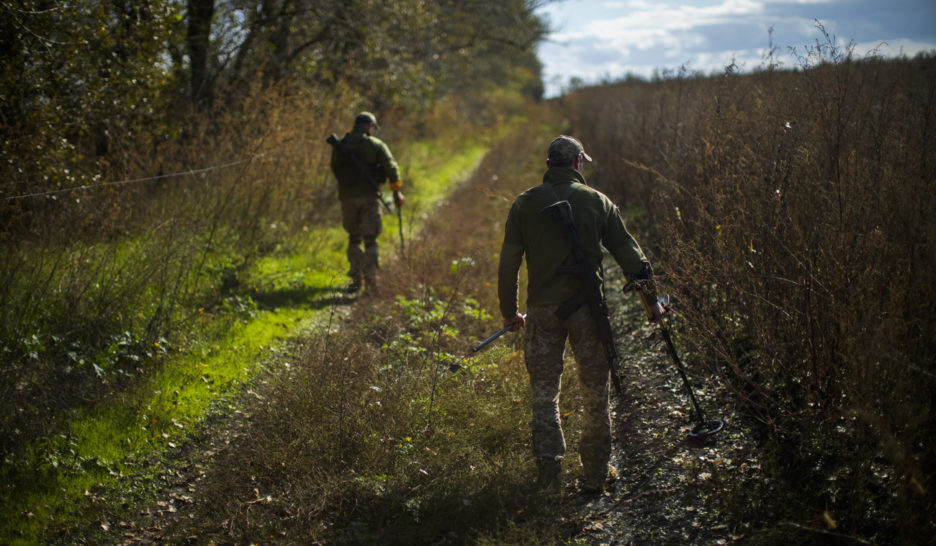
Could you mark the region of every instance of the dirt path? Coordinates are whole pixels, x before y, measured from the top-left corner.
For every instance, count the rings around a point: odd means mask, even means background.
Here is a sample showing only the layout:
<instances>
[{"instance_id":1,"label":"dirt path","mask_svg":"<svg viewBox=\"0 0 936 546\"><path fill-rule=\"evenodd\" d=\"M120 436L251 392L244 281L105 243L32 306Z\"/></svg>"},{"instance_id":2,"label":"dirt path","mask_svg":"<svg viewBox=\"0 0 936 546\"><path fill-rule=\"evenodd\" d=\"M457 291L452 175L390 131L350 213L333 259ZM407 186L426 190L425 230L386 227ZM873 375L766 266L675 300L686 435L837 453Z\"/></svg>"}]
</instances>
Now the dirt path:
<instances>
[{"instance_id":1,"label":"dirt path","mask_svg":"<svg viewBox=\"0 0 936 546\"><path fill-rule=\"evenodd\" d=\"M576 510L573 527L580 529L573 538L591 544L726 544L750 538L751 528L731 526L718 515L727 502L723 495L737 487L755 465L753 443L731 427L731 409L718 403L717 389L703 388L705 382L691 379L700 402L709 414L727 420L726 429L705 443L687 438L692 422L685 388L659 342L651 342L654 327L643 320L643 312L633 297L620 297L620 281L611 281L609 293L614 300L615 325L620 333L617 346L624 359L621 368L626 395L616 406L612 462L620 470L620 478L602 496L588 497L575 493L571 487L566 493ZM181 538L197 541L198 537L177 537L173 532L187 519L196 517L195 494L214 463L215 455L232 444L236 445L250 416L248 408L264 403L262 377L256 387L246 390L241 404L232 405L230 413L217 415L205 423L202 432L183 445L165 462L159 500L141 511L134 519L117 524L115 544L158 544Z\"/></svg>"},{"instance_id":2,"label":"dirt path","mask_svg":"<svg viewBox=\"0 0 936 546\"><path fill-rule=\"evenodd\" d=\"M749 537L750 528L731 526L718 515L727 502L724 496L745 479L745 470L755 465L753 443L732 426L732 408L719 403L720 393L705 381L689 377L696 395L707 417L725 419L726 428L704 441L690 439L687 435L693 424L687 392L658 335L654 336L655 327L647 322L635 296L621 296L621 280L609 282L608 294L614 308L619 351L623 356L621 370L625 393L616 410L616 441L613 446L612 461L620 471L620 477L611 489L601 496L584 501L581 506L582 530L578 537L594 544L726 544Z\"/></svg>"},{"instance_id":3,"label":"dirt path","mask_svg":"<svg viewBox=\"0 0 936 546\"><path fill-rule=\"evenodd\" d=\"M590 544L724 544L750 537L751 529L724 522L719 514L732 502L726 493L737 489L756 466L752 441L733 426L731 409L718 401L726 398L707 382L691 376L695 391L706 412L727 421L726 429L706 444L686 440L692 422L685 388L660 343L647 344L655 328L646 322L635 296L621 296L621 279L609 280L608 292L617 332L625 396L618 402L615 419L616 433L612 461L620 471L620 479L600 497L586 497L567 489L565 500L575 509L567 528L574 530L571 537L556 537L560 543L571 539ZM274 355L256 383L245 389L241 399L216 412L193 437L157 464L161 465L159 482L150 486L158 492L156 502L118 522L110 522L110 544L155 544L184 541L199 542L198 536L179 536L179 529L193 529L188 523L198 514L198 494L221 452L237 444L245 431L251 411L267 403L269 389L264 388L270 374L287 373L291 351L297 351L302 340L294 340L291 347ZM349 311L352 301L334 306L336 324ZM253 502L265 502L259 495Z\"/></svg>"}]
</instances>

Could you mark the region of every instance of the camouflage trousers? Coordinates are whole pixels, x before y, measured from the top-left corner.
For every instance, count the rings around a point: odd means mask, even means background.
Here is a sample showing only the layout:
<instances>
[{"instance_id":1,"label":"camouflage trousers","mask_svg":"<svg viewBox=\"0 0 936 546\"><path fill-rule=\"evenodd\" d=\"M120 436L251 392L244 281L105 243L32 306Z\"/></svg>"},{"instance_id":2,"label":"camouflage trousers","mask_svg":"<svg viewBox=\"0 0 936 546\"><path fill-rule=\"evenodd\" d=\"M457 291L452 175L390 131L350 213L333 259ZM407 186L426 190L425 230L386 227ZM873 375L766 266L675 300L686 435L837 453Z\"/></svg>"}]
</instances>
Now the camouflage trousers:
<instances>
[{"instance_id":1,"label":"camouflage trousers","mask_svg":"<svg viewBox=\"0 0 936 546\"><path fill-rule=\"evenodd\" d=\"M356 283L362 280L370 284L375 282L379 268L379 255L377 239L382 230L381 211L379 201L374 197L364 197L341 200L343 227L348 234L347 258L350 266L348 274ZM363 242L363 251L361 247Z\"/></svg>"},{"instance_id":2,"label":"camouflage trousers","mask_svg":"<svg viewBox=\"0 0 936 546\"><path fill-rule=\"evenodd\" d=\"M564 352L567 338L570 343L577 365L579 377L583 390L583 421L579 447L579 453L586 477L602 482L607 471L611 447L611 424L609 410L609 382L610 376L606 350L597 333L597 329L586 304L562 322L553 314L558 306L532 307L528 309L525 360L532 387L532 432L534 457L557 460L564 458L566 445L560 420L559 399Z\"/></svg>"}]
</instances>

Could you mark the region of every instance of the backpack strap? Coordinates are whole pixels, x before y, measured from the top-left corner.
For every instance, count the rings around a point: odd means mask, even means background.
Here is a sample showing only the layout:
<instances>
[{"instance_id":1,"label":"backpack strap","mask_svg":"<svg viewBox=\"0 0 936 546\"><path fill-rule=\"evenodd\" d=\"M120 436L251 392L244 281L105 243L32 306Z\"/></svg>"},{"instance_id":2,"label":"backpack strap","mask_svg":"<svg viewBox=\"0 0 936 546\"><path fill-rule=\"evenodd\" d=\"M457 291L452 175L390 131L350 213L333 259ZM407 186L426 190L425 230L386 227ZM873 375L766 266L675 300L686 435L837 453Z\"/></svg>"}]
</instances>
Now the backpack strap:
<instances>
[{"instance_id":1,"label":"backpack strap","mask_svg":"<svg viewBox=\"0 0 936 546\"><path fill-rule=\"evenodd\" d=\"M577 182L573 182L570 186L564 193L562 197L560 198L551 184L544 182L541 186L545 186L548 191L552 196L554 200L553 203L554 204L560 201L568 201L568 199L577 188L577 186L582 185Z\"/></svg>"},{"instance_id":2,"label":"backpack strap","mask_svg":"<svg viewBox=\"0 0 936 546\"><path fill-rule=\"evenodd\" d=\"M556 309L555 314L560 320L566 320L569 316L583 305L587 303L586 295L583 288L576 294L565 301ZM560 198L553 187L544 181L543 185L552 196L554 200L553 205L562 201L568 201L568 199L576 190L579 183L573 182L567 190L563 194L562 198ZM559 271L566 273L570 273L575 271L577 267L571 266L567 269L564 265ZM569 206L573 213L574 219L574 210L571 209L571 202L569 202Z\"/></svg>"}]
</instances>

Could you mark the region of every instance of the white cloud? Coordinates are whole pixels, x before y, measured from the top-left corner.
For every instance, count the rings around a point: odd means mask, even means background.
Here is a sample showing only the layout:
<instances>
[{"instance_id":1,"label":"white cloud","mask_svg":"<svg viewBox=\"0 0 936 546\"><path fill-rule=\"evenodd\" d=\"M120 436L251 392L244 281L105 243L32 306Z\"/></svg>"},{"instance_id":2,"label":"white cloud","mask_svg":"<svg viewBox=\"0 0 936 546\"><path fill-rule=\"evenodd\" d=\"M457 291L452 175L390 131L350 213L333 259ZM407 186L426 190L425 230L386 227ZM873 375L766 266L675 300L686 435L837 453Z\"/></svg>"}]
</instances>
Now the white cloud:
<instances>
[{"instance_id":1,"label":"white cloud","mask_svg":"<svg viewBox=\"0 0 936 546\"><path fill-rule=\"evenodd\" d=\"M591 83L631 73L647 77L659 72L678 70L680 66L707 73L721 70L733 61L743 69L752 69L762 64L763 55L771 41L783 66L796 65L789 49L796 48L799 53L825 39L817 28L817 19L841 48L856 39L855 54L862 54L876 47L881 55L890 56L902 53L908 56L936 47L936 23L936 6L931 0L660 0L565 0L548 10L559 29L539 48L549 95L557 94L560 83L574 76Z\"/></svg>"},{"instance_id":2,"label":"white cloud","mask_svg":"<svg viewBox=\"0 0 936 546\"><path fill-rule=\"evenodd\" d=\"M897 57L904 57L911 58L919 53L927 51L932 51L936 46L932 43L921 42L897 38L892 40L885 40L869 42L854 43L854 54L859 57L868 56Z\"/></svg>"},{"instance_id":3,"label":"white cloud","mask_svg":"<svg viewBox=\"0 0 936 546\"><path fill-rule=\"evenodd\" d=\"M698 27L747 21L753 15L763 13L763 3L748 0L725 0L719 4L708 6L645 4L643 8L621 17L597 20L589 24L580 32L567 35L571 39L591 39L600 40L617 46L631 46L642 49L647 49L658 46L681 48L696 46L703 42L704 38L690 30Z\"/></svg>"}]
</instances>

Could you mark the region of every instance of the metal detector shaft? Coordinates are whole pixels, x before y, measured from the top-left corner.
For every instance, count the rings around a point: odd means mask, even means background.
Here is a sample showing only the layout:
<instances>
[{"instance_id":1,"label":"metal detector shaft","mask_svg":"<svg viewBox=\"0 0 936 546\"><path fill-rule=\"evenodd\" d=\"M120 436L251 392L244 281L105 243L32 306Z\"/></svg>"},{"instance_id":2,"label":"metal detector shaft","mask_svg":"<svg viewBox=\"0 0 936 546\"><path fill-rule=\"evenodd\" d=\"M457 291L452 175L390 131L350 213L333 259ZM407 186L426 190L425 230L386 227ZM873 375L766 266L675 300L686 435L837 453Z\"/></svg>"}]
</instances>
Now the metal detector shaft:
<instances>
[{"instance_id":1,"label":"metal detector shaft","mask_svg":"<svg viewBox=\"0 0 936 546\"><path fill-rule=\"evenodd\" d=\"M488 338L484 340L474 347L472 349L468 354L469 355L473 354L479 351L487 345L494 341L503 335L511 330L515 326L511 325L512 326L506 326Z\"/></svg>"},{"instance_id":2,"label":"metal detector shaft","mask_svg":"<svg viewBox=\"0 0 936 546\"><path fill-rule=\"evenodd\" d=\"M661 317L658 323L662 335L667 347L667 351L675 364L688 392L693 408L696 412L697 420L700 425L707 423L705 416L699 405L686 375L682 364L674 345L669 332L664 323ZM638 293L640 300L648 315L652 317L651 309L652 305L648 300L648 296L643 291L638 289Z\"/></svg>"},{"instance_id":3,"label":"metal detector shaft","mask_svg":"<svg viewBox=\"0 0 936 546\"><path fill-rule=\"evenodd\" d=\"M692 404L697 416L697 422L706 424L707 420L697 401L686 375L680 359L676 351L668 330L661 322L660 330L667 347L668 353L676 365L679 373L686 387Z\"/></svg>"},{"instance_id":4,"label":"metal detector shaft","mask_svg":"<svg viewBox=\"0 0 936 546\"><path fill-rule=\"evenodd\" d=\"M461 367L460 362L479 351L489 344L508 332L515 326L510 324L510 326L506 326L472 348L470 352L465 355L455 363L449 366L449 371L458 371ZM523 314L524 320L527 314Z\"/></svg>"},{"instance_id":5,"label":"metal detector shaft","mask_svg":"<svg viewBox=\"0 0 936 546\"><path fill-rule=\"evenodd\" d=\"M395 203L398 219L399 234L400 244L400 250L401 256L405 256L404 242L403 225L402 213L400 208L399 203Z\"/></svg>"}]
</instances>

